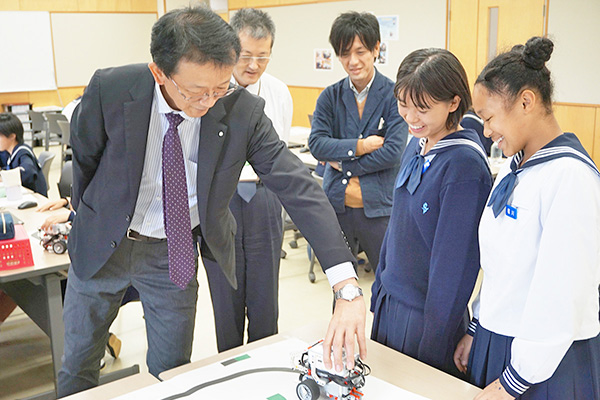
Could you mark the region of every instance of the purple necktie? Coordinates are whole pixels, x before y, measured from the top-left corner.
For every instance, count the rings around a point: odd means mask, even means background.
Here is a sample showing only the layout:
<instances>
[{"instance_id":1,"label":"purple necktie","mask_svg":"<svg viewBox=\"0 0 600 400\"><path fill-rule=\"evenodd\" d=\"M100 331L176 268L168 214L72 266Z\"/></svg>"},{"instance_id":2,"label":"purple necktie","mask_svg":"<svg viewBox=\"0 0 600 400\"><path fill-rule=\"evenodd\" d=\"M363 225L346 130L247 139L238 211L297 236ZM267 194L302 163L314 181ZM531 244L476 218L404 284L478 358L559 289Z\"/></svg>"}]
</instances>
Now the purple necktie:
<instances>
[{"instance_id":1,"label":"purple necktie","mask_svg":"<svg viewBox=\"0 0 600 400\"><path fill-rule=\"evenodd\" d=\"M165 231L167 238L169 270L170 279L181 289L185 289L195 273L195 268L193 244L186 178L183 154L181 143L178 133L178 126L184 120L181 115L167 112L166 116L169 123L169 127L163 140L162 155L163 203L163 211Z\"/></svg>"}]
</instances>

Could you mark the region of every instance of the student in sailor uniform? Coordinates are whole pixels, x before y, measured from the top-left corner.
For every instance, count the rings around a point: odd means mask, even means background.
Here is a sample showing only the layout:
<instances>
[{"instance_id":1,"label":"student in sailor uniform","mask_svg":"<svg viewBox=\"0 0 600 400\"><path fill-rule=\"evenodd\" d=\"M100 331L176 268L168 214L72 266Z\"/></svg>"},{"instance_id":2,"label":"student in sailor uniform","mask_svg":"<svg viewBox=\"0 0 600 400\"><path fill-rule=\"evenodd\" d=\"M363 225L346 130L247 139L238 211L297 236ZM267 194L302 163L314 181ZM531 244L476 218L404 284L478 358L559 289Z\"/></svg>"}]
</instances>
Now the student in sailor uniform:
<instances>
[{"instance_id":1,"label":"student in sailor uniform","mask_svg":"<svg viewBox=\"0 0 600 400\"><path fill-rule=\"evenodd\" d=\"M23 143L23 126L20 120L13 113L0 113L0 153L5 151L10 155L2 169L9 169L20 168L21 172L21 181L23 186L28 188L45 196L47 195L47 184L38 161L31 147Z\"/></svg>"},{"instance_id":2,"label":"student in sailor uniform","mask_svg":"<svg viewBox=\"0 0 600 400\"><path fill-rule=\"evenodd\" d=\"M462 129L459 122L472 103L465 71L456 57L444 49L420 49L408 55L399 67L394 93L398 100L399 113L405 119L414 138L405 151L400 172L396 181L391 219L387 230L373 287L371 309L374 313L372 339L449 373L459 374L452 361L455 346L467 331L468 319L467 303L473 290L479 269L479 252L477 243L477 226L492 184L486 155L475 131Z\"/></svg>"},{"instance_id":3,"label":"student in sailor uniform","mask_svg":"<svg viewBox=\"0 0 600 400\"><path fill-rule=\"evenodd\" d=\"M469 329L474 336L465 336L457 348L454 358L457 366L468 373L471 382L486 389L475 399L570 400L600 400L600 333L599 311L600 255L600 173L574 134L562 132L552 112L552 84L549 71L545 66L553 50L553 42L546 38L535 37L490 61L480 74L474 88L475 111L485 120L485 134L493 139L510 159L499 172L490 200L482 216L479 231L483 284L474 307L474 320Z\"/></svg>"}]
</instances>

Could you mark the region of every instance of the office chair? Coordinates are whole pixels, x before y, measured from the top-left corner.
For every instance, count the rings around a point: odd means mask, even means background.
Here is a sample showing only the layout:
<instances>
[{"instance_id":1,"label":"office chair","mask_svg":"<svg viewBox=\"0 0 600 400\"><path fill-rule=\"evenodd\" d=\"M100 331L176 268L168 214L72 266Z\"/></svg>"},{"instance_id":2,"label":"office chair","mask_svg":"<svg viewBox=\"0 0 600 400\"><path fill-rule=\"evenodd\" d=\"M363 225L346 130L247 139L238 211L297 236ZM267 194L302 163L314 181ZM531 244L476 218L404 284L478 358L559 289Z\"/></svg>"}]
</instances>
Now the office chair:
<instances>
[{"instance_id":1,"label":"office chair","mask_svg":"<svg viewBox=\"0 0 600 400\"><path fill-rule=\"evenodd\" d=\"M36 146L36 141L43 143L46 137L46 132L47 128L46 124L46 120L43 113L31 110L27 110L28 116L31 121L32 139L32 147Z\"/></svg>"},{"instance_id":2,"label":"office chair","mask_svg":"<svg viewBox=\"0 0 600 400\"><path fill-rule=\"evenodd\" d=\"M63 120L58 120L57 123L62 133L61 138L61 169L67 160L67 157L72 157L72 150L69 146L70 136L70 122Z\"/></svg>"},{"instance_id":3,"label":"office chair","mask_svg":"<svg viewBox=\"0 0 600 400\"><path fill-rule=\"evenodd\" d=\"M71 190L73 178L72 165L72 161L67 161L63 165L59 182L57 183L58 187L59 195L62 198L71 197Z\"/></svg>"},{"instance_id":4,"label":"office chair","mask_svg":"<svg viewBox=\"0 0 600 400\"><path fill-rule=\"evenodd\" d=\"M46 151L42 151L37 158L42 170L42 172L46 180L46 183L49 188L49 174L52 161L56 155L52 152Z\"/></svg>"},{"instance_id":5,"label":"office chair","mask_svg":"<svg viewBox=\"0 0 600 400\"><path fill-rule=\"evenodd\" d=\"M61 136L62 138L62 131L57 122L62 121L68 122L68 119L63 114L54 112L43 112L47 122L49 142L54 142L62 145Z\"/></svg>"}]
</instances>

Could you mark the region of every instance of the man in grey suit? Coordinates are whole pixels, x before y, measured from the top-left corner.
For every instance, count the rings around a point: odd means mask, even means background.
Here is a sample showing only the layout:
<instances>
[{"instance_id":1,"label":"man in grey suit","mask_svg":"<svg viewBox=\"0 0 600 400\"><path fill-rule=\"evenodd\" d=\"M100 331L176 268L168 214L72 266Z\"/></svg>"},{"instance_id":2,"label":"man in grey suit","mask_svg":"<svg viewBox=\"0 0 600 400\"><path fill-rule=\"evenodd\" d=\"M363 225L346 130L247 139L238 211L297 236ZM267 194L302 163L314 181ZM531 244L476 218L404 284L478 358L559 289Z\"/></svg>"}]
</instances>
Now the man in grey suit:
<instances>
[{"instance_id":1,"label":"man in grey suit","mask_svg":"<svg viewBox=\"0 0 600 400\"><path fill-rule=\"evenodd\" d=\"M267 187L277 195L315 251L338 298L330 326L325 338L325 346L332 349L335 369L342 369L342 349L353 355L356 338L362 356L366 355L364 330L365 308L352 266L353 260L327 198L299 160L288 151L263 112L264 101L242 89L229 86L231 74L240 52L239 39L230 26L208 8L199 7L171 11L159 19L152 29L151 51L153 60L149 65L132 65L96 71L72 119L72 137L74 176L72 201L77 213L69 241L69 251L72 261L64 307L65 339L64 363L59 374L58 396L62 397L98 385L99 368L110 325L114 319L126 288L131 285L139 291L146 322L148 343L147 368L154 375L190 361L197 296L198 242L202 256L212 258L220 265L232 286L236 287L234 242L235 222L227 205L235 191L241 170L247 159ZM331 367L330 353L325 352L326 364ZM348 366L353 367L353 358L349 356Z\"/></svg>"}]
</instances>

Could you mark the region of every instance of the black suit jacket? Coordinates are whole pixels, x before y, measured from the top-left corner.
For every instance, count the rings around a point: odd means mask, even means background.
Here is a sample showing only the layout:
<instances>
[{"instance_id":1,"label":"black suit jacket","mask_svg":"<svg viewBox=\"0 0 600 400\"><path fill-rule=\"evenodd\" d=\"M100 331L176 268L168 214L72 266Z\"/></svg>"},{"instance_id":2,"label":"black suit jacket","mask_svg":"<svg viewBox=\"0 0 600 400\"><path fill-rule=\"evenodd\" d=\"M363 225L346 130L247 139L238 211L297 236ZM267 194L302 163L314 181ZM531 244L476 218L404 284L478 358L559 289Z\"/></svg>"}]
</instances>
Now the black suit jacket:
<instances>
[{"instance_id":1,"label":"black suit jacket","mask_svg":"<svg viewBox=\"0 0 600 400\"><path fill-rule=\"evenodd\" d=\"M353 259L345 242L334 212L324 193L298 158L293 155L279 139L270 121L263 113L264 101L242 89L221 100L202 118L198 154L197 191L203 255L210 251L234 287L236 287L234 239L236 223L228 208L229 202L235 191L243 164L248 160L266 186L275 193L315 251L324 269ZM78 212L68 242L73 272L82 279L89 279L104 265L125 235L133 215L141 179L155 82L146 64L138 64L96 71L87 88L80 104L74 114L71 125L71 143L73 150L73 205Z\"/></svg>"}]
</instances>

